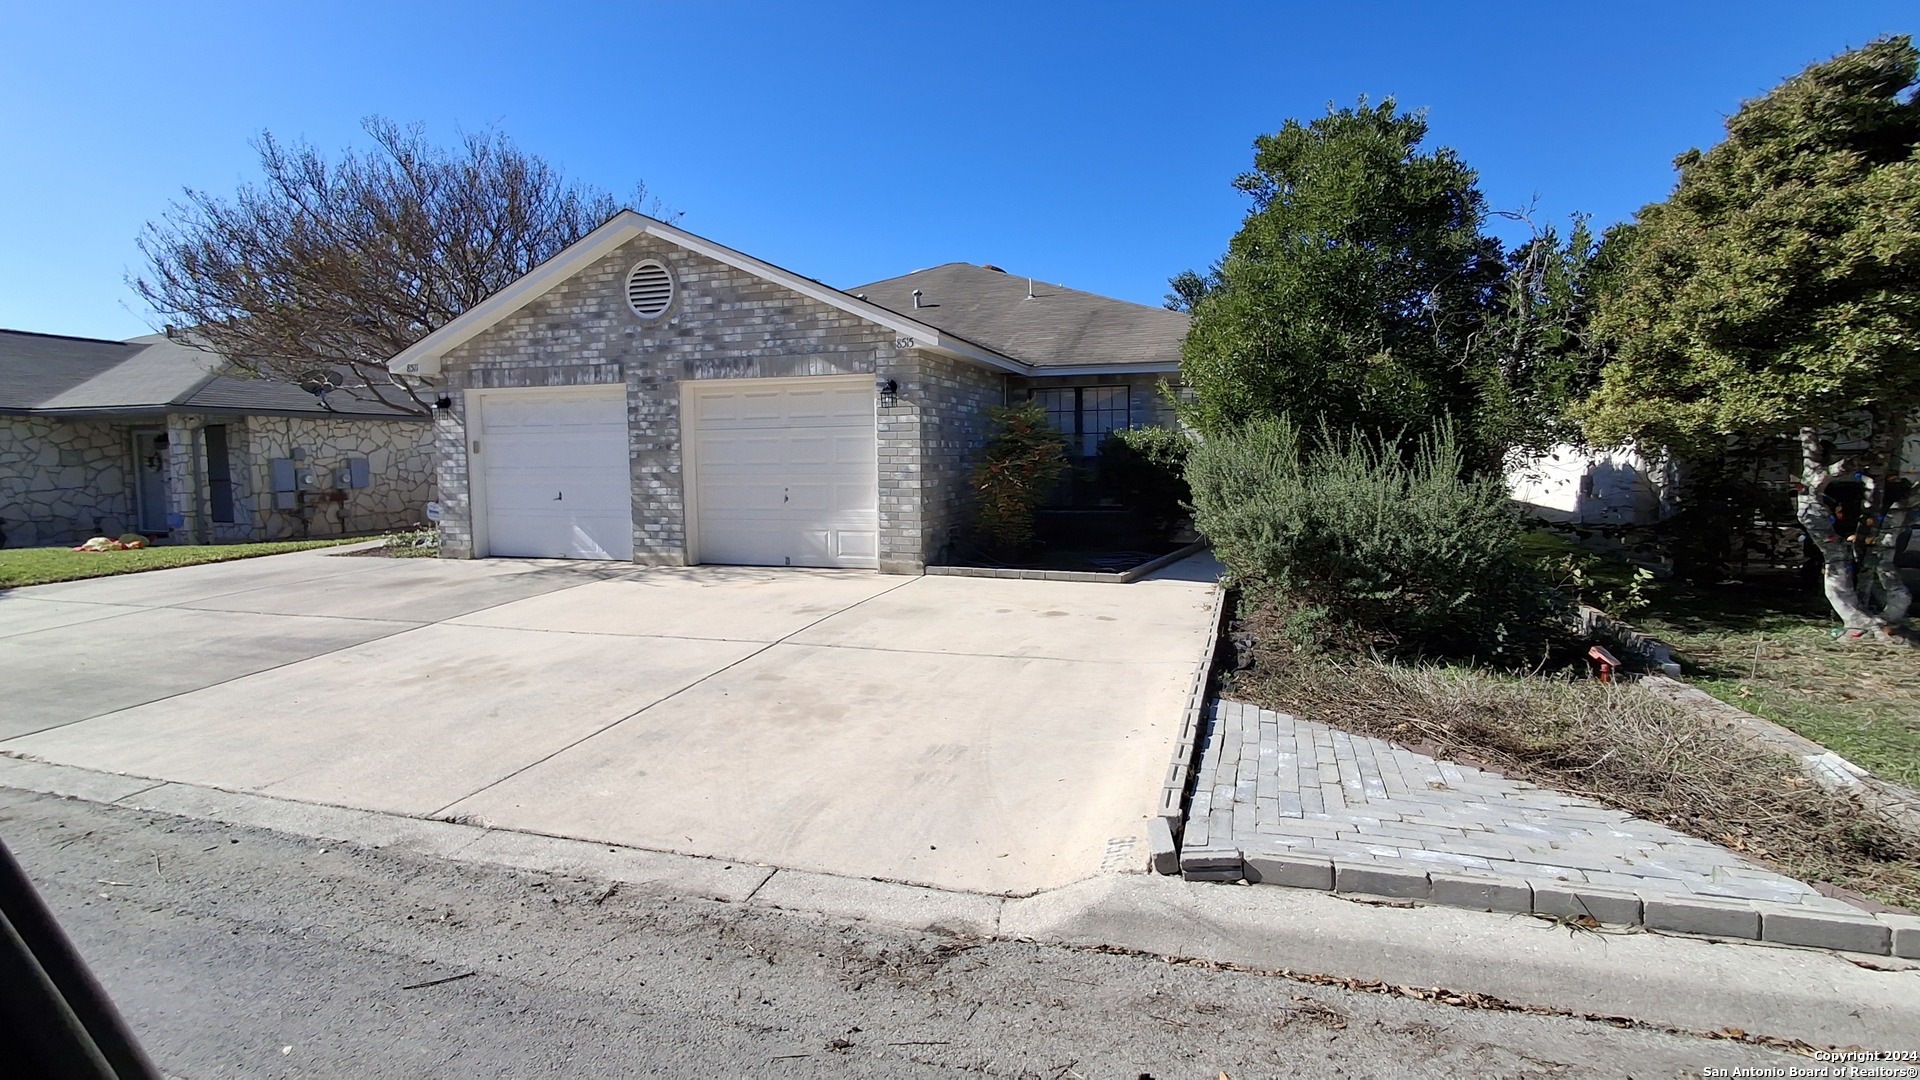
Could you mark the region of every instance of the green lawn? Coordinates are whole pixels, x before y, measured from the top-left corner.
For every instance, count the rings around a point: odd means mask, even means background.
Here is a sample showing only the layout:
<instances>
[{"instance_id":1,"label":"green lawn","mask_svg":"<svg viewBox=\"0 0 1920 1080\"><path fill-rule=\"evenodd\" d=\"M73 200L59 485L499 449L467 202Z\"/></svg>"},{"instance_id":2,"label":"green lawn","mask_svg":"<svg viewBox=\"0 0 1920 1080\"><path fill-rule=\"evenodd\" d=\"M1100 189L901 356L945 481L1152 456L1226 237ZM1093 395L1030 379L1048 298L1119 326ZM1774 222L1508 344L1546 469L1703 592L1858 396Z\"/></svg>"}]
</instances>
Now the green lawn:
<instances>
[{"instance_id":1,"label":"green lawn","mask_svg":"<svg viewBox=\"0 0 1920 1080\"><path fill-rule=\"evenodd\" d=\"M1891 781L1920 788L1920 649L1835 639L1831 632L1840 626L1816 584L1784 573L1733 584L1697 585L1674 581L1650 582L1643 591L1650 604L1641 610L1619 613L1625 621L1671 645L1688 681L1716 698L1792 729ZM1598 590L1618 589L1632 573L1624 563L1608 558L1591 572ZM1549 537L1532 542L1534 554L1548 554L1559 542Z\"/></svg>"},{"instance_id":2,"label":"green lawn","mask_svg":"<svg viewBox=\"0 0 1920 1080\"><path fill-rule=\"evenodd\" d=\"M0 550L0 589L263 556L356 542L366 538L358 538L199 546L164 546L125 551L78 552L63 548L29 548Z\"/></svg>"}]
</instances>

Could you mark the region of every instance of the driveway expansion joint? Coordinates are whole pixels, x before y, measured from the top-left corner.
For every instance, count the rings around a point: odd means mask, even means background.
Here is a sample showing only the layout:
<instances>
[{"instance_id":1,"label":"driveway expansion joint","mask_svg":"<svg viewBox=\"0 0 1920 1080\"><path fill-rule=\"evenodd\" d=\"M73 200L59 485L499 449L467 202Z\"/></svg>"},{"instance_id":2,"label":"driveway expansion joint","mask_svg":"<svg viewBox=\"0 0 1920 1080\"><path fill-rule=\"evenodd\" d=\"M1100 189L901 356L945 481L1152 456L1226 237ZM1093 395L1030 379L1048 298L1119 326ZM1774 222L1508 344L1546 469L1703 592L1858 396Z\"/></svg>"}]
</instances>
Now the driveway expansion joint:
<instances>
[{"instance_id":1,"label":"driveway expansion joint","mask_svg":"<svg viewBox=\"0 0 1920 1080\"><path fill-rule=\"evenodd\" d=\"M1368 895L1480 910L1524 913L1771 944L1838 949L1872 955L1920 958L1920 937L1912 917L1872 914L1705 841L1577 797L1421 755L1392 744L1226 698L1202 709L1176 872L1190 880L1240 881ZM1182 767L1177 757L1163 797L1170 796Z\"/></svg>"}]
</instances>

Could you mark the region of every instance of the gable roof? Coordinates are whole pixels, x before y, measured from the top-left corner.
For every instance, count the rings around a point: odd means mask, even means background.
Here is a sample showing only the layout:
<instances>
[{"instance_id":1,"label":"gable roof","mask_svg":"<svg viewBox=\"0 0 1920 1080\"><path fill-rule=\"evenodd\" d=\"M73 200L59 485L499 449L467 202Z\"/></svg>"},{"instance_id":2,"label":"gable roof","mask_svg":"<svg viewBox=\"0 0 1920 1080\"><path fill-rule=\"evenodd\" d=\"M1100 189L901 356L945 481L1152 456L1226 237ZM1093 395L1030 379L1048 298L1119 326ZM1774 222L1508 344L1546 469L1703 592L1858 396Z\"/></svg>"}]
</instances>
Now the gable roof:
<instances>
[{"instance_id":1,"label":"gable roof","mask_svg":"<svg viewBox=\"0 0 1920 1080\"><path fill-rule=\"evenodd\" d=\"M229 374L220 356L153 334L120 342L0 329L0 413L69 415L185 412L407 418L413 416L373 401L335 396L330 404L287 382Z\"/></svg>"},{"instance_id":2,"label":"gable roof","mask_svg":"<svg viewBox=\"0 0 1920 1080\"><path fill-rule=\"evenodd\" d=\"M622 210L608 221L518 279L393 357L388 363L389 371L411 375L437 375L444 354L477 336L637 236L651 235L916 339L916 347L1010 371L1025 371L1026 365L925 322L896 313L811 279L631 210Z\"/></svg>"},{"instance_id":3,"label":"gable roof","mask_svg":"<svg viewBox=\"0 0 1920 1080\"><path fill-rule=\"evenodd\" d=\"M955 262L850 289L850 293L961 335L1032 367L1035 374L1060 373L1054 369L1072 368L1076 374L1097 371L1177 371L1181 347L1189 327L1188 314L1138 304L1021 277L991 267ZM914 290L921 292L919 309L914 308Z\"/></svg>"},{"instance_id":4,"label":"gable roof","mask_svg":"<svg viewBox=\"0 0 1920 1080\"><path fill-rule=\"evenodd\" d=\"M412 375L437 375L444 354L482 333L637 236L651 235L915 339L916 347L1017 374L1105 371L1176 370L1187 321L1184 315L1047 285L1048 303L1021 309L1008 302L1026 297L1024 280L960 262L920 273L929 275L962 267L940 277L941 287L954 295L950 310L911 307L912 275L845 292L631 210L623 211L511 284L416 342L387 362L390 371ZM1003 296L1002 281L1020 281L1017 297ZM995 282L975 277L991 273Z\"/></svg>"}]
</instances>

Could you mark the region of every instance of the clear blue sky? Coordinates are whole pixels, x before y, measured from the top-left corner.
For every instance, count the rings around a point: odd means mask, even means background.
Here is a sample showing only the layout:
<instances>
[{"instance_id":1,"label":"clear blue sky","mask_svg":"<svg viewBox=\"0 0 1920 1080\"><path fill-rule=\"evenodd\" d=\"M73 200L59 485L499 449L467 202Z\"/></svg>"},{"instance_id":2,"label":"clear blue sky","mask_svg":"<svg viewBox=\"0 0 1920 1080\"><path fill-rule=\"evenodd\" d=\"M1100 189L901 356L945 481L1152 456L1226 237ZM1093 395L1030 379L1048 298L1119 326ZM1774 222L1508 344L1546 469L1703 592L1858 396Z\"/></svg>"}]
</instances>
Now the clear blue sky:
<instances>
[{"instance_id":1,"label":"clear blue sky","mask_svg":"<svg viewBox=\"0 0 1920 1080\"><path fill-rule=\"evenodd\" d=\"M1674 154L1718 141L1726 114L1805 65L1887 33L1920 30L1912 2L1602 4L962 3L535 3L61 4L11 2L0 35L0 327L117 338L149 331L147 314L123 283L142 264L133 239L187 185L227 194L257 171L249 141L264 129L330 150L365 142L358 121L368 113L424 123L438 140L492 125L578 179L622 193L644 180L695 232L843 288L946 261L993 262L1016 273L1146 303L1159 303L1167 276L1217 257L1245 209L1229 180L1248 165L1253 137L1366 94L1429 110L1433 143L1455 146L1476 169L1494 207L1537 205L1549 218L1585 210L1603 226L1668 193Z\"/></svg>"}]
</instances>

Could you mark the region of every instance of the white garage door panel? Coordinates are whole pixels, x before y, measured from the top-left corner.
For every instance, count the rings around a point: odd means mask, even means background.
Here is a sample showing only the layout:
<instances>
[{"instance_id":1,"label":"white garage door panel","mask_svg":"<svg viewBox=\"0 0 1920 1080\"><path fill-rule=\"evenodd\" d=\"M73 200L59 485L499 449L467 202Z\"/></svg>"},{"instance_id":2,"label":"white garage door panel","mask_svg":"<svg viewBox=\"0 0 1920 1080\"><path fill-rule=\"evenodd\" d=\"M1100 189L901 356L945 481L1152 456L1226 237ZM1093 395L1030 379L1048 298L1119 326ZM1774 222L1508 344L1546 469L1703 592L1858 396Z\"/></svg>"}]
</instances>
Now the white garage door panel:
<instances>
[{"instance_id":1,"label":"white garage door panel","mask_svg":"<svg viewBox=\"0 0 1920 1080\"><path fill-rule=\"evenodd\" d=\"M878 472L871 383L864 379L818 386L746 387L703 387L696 389L694 452L700 562L866 568L877 567Z\"/></svg>"},{"instance_id":2,"label":"white garage door panel","mask_svg":"<svg viewBox=\"0 0 1920 1080\"><path fill-rule=\"evenodd\" d=\"M580 558L631 560L633 552L625 396L624 387L575 393L531 393L524 395L487 395L482 401L481 459L486 491L487 555L501 556Z\"/></svg>"}]
</instances>

